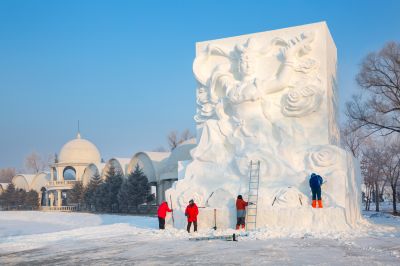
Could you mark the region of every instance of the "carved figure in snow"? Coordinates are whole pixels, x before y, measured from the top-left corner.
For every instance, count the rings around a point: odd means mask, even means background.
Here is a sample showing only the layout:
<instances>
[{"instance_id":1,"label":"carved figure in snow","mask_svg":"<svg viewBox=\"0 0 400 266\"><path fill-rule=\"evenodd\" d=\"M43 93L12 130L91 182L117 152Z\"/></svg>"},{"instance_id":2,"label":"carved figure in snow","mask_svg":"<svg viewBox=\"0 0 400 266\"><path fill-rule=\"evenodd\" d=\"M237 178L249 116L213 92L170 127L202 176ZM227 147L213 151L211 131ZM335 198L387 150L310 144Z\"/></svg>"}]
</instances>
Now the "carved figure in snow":
<instances>
[{"instance_id":1,"label":"carved figure in snow","mask_svg":"<svg viewBox=\"0 0 400 266\"><path fill-rule=\"evenodd\" d=\"M303 33L297 38L287 41L280 39L273 40L271 44L261 48L255 39L250 38L244 45L236 45L234 50L229 52L218 46L209 45L202 55L197 57L194 63L194 71L196 78L200 85L198 92L198 112L195 119L203 128L199 145L192 153L193 157L204 161L217 159L217 162L228 156L230 151L221 152L223 146L229 145L236 155L242 155L244 146L248 154L249 148L259 149L261 142L263 147L273 146L270 139L271 135L265 132L275 126L270 122L268 110L270 102L267 96L290 86L294 72L307 72L315 66L315 61L311 59L302 59L311 49L311 44L314 38L314 33ZM224 63L216 64L215 68L207 75L204 71L206 62L214 57L222 57L228 60ZM275 58L275 64L269 69L260 68L267 59L271 57ZM306 96L312 95L312 89L308 89ZM209 80L203 76L209 76Z\"/></svg>"}]
</instances>

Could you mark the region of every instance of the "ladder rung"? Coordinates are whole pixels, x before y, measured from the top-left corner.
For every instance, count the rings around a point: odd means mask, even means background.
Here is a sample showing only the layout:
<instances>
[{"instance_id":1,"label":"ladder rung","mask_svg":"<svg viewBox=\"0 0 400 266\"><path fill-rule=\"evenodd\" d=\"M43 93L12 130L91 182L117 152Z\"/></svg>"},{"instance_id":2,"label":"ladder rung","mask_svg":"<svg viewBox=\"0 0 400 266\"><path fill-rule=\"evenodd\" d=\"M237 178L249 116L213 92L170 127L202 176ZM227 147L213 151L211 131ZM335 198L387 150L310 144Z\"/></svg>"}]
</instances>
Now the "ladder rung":
<instances>
[{"instance_id":1,"label":"ladder rung","mask_svg":"<svg viewBox=\"0 0 400 266\"><path fill-rule=\"evenodd\" d=\"M260 182L260 161L255 161L257 162L250 161L249 166L249 185L248 200L249 202L253 202L257 203L253 205L248 205L247 210L247 224L254 224L254 228L256 228L257 213L258 193Z\"/></svg>"}]
</instances>

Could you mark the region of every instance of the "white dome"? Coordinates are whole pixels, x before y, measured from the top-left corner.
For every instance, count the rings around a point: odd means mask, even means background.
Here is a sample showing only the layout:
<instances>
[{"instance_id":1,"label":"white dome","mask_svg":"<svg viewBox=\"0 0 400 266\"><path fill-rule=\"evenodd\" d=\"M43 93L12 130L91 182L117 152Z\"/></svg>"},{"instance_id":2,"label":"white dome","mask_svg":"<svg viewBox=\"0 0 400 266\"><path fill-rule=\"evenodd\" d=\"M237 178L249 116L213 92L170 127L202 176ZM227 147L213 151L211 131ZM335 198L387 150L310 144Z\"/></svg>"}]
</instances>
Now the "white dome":
<instances>
[{"instance_id":1,"label":"white dome","mask_svg":"<svg viewBox=\"0 0 400 266\"><path fill-rule=\"evenodd\" d=\"M100 163L101 159L100 153L96 146L91 142L85 139L81 139L80 134L78 134L77 138L66 143L62 148L59 154L59 162L62 163Z\"/></svg>"}]
</instances>

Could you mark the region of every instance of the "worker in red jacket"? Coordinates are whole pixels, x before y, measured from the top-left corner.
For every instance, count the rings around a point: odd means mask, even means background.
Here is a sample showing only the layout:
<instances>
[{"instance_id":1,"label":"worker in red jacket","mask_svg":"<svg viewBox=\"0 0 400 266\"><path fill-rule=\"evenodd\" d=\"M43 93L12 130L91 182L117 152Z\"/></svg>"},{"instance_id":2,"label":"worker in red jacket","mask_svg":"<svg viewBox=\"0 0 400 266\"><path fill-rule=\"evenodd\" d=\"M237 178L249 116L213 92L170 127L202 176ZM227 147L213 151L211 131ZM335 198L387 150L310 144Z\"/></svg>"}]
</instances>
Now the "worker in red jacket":
<instances>
[{"instance_id":1,"label":"worker in red jacket","mask_svg":"<svg viewBox=\"0 0 400 266\"><path fill-rule=\"evenodd\" d=\"M165 221L166 213L168 212L172 212L172 211L169 207L167 202L165 201L161 203L158 209L158 215L159 225L159 229L165 229Z\"/></svg>"},{"instance_id":2,"label":"worker in red jacket","mask_svg":"<svg viewBox=\"0 0 400 266\"><path fill-rule=\"evenodd\" d=\"M192 198L189 202L189 204L186 208L185 212L185 216L187 216L188 223L187 228L188 233L190 233L190 229L192 222L194 226L194 232L197 232L197 217L199 212L198 209L197 205L195 204L193 199Z\"/></svg>"},{"instance_id":3,"label":"worker in red jacket","mask_svg":"<svg viewBox=\"0 0 400 266\"><path fill-rule=\"evenodd\" d=\"M236 230L239 230L241 225L243 230L245 227L245 221L246 211L246 207L247 205L248 207L249 203L243 200L243 199L242 195L238 195L236 202L237 215L237 219ZM253 204L251 203L250 203L251 206Z\"/></svg>"}]
</instances>

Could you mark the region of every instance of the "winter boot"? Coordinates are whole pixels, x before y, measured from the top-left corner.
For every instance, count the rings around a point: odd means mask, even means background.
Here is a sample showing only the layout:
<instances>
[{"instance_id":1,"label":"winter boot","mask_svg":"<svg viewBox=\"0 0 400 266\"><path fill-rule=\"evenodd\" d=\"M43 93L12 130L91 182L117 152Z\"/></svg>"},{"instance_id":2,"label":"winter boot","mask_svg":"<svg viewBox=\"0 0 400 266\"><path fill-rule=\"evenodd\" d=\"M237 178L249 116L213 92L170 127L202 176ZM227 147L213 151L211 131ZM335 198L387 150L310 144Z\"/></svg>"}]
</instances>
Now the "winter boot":
<instances>
[{"instance_id":1,"label":"winter boot","mask_svg":"<svg viewBox=\"0 0 400 266\"><path fill-rule=\"evenodd\" d=\"M322 201L323 200L319 200L317 201L318 205L319 208L323 208Z\"/></svg>"},{"instance_id":2,"label":"winter boot","mask_svg":"<svg viewBox=\"0 0 400 266\"><path fill-rule=\"evenodd\" d=\"M239 230L240 229L240 225L236 225L236 230Z\"/></svg>"},{"instance_id":3,"label":"winter boot","mask_svg":"<svg viewBox=\"0 0 400 266\"><path fill-rule=\"evenodd\" d=\"M312 207L315 208L316 208L316 202L317 204L316 200L312 200Z\"/></svg>"},{"instance_id":4,"label":"winter boot","mask_svg":"<svg viewBox=\"0 0 400 266\"><path fill-rule=\"evenodd\" d=\"M242 223L241 227L244 231L245 228L245 225L243 224Z\"/></svg>"}]
</instances>

